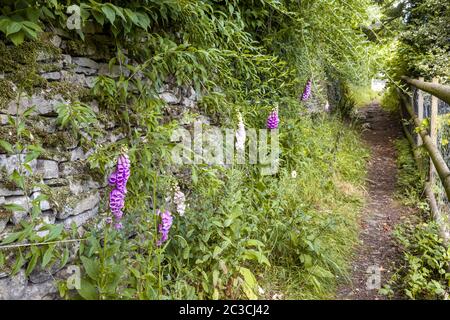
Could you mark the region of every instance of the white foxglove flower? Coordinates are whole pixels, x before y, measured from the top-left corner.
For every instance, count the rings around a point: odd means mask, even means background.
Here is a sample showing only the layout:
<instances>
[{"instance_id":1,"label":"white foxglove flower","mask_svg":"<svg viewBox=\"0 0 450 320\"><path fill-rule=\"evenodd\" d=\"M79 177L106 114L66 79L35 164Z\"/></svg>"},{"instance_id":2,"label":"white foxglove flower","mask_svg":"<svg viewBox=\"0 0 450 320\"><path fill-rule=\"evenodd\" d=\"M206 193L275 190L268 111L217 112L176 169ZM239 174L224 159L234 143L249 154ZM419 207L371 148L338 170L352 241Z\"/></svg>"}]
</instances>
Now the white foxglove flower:
<instances>
[{"instance_id":1,"label":"white foxglove flower","mask_svg":"<svg viewBox=\"0 0 450 320\"><path fill-rule=\"evenodd\" d=\"M176 210L180 216L184 216L186 205L185 203L186 199L185 195L180 189L178 185L175 187L175 191L173 197L173 201L176 206Z\"/></svg>"},{"instance_id":2,"label":"white foxglove flower","mask_svg":"<svg viewBox=\"0 0 450 320\"><path fill-rule=\"evenodd\" d=\"M297 173L294 169L291 173L291 176L294 180L297 176Z\"/></svg>"},{"instance_id":3,"label":"white foxglove flower","mask_svg":"<svg viewBox=\"0 0 450 320\"><path fill-rule=\"evenodd\" d=\"M239 121L238 128L236 134L236 149L239 151L244 151L245 149L245 145L246 135L245 126L243 122L242 116L239 112Z\"/></svg>"}]
</instances>

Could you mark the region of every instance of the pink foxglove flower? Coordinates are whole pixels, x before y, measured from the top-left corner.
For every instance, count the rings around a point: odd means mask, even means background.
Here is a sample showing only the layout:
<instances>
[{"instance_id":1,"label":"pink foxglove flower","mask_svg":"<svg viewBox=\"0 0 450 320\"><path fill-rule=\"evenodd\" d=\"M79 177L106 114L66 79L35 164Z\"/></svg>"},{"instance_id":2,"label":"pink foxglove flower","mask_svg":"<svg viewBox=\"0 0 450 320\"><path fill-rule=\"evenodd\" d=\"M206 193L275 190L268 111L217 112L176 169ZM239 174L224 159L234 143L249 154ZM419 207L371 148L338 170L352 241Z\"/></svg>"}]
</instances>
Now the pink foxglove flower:
<instances>
[{"instance_id":1,"label":"pink foxglove flower","mask_svg":"<svg viewBox=\"0 0 450 320\"><path fill-rule=\"evenodd\" d=\"M275 108L270 114L267 120L267 128L271 130L273 129L277 129L278 128L279 120L278 114L278 110Z\"/></svg>"},{"instance_id":2,"label":"pink foxglove flower","mask_svg":"<svg viewBox=\"0 0 450 320\"><path fill-rule=\"evenodd\" d=\"M122 219L123 213L122 209L124 208L125 204L126 185L130 174L130 162L128 156L124 153L119 156L117 163L116 169L110 176L108 180L109 184L113 187L110 193L109 202L110 210L114 217L115 224L114 225L115 229L119 230L123 228L123 227L120 221ZM108 223L112 223L112 219L107 219L111 222Z\"/></svg>"},{"instance_id":3,"label":"pink foxglove flower","mask_svg":"<svg viewBox=\"0 0 450 320\"><path fill-rule=\"evenodd\" d=\"M124 201L125 197L123 193L117 189L115 188L111 190L110 195L110 199L109 206L110 204L110 209L113 214L121 210L124 206Z\"/></svg>"},{"instance_id":4,"label":"pink foxglove flower","mask_svg":"<svg viewBox=\"0 0 450 320\"><path fill-rule=\"evenodd\" d=\"M311 92L311 86L312 82L311 79L309 79L306 84L303 92L301 100L304 101L308 100L310 98Z\"/></svg>"},{"instance_id":5,"label":"pink foxglove flower","mask_svg":"<svg viewBox=\"0 0 450 320\"><path fill-rule=\"evenodd\" d=\"M128 179L130 175L130 163L129 159L127 155L123 154L119 156L115 174L116 176L116 185L117 189L121 191L125 194L126 192L126 186Z\"/></svg>"},{"instance_id":6,"label":"pink foxglove flower","mask_svg":"<svg viewBox=\"0 0 450 320\"><path fill-rule=\"evenodd\" d=\"M242 116L239 112L239 121L238 128L236 134L236 149L239 151L244 151L245 149L246 132L244 123L242 117Z\"/></svg>"},{"instance_id":7,"label":"pink foxglove flower","mask_svg":"<svg viewBox=\"0 0 450 320\"><path fill-rule=\"evenodd\" d=\"M163 214L158 209L157 213L161 218L161 222L159 225L158 229L161 236L161 238L157 241L157 245L160 246L166 241L168 240L168 235L173 222L173 218L170 212L166 210Z\"/></svg>"}]
</instances>

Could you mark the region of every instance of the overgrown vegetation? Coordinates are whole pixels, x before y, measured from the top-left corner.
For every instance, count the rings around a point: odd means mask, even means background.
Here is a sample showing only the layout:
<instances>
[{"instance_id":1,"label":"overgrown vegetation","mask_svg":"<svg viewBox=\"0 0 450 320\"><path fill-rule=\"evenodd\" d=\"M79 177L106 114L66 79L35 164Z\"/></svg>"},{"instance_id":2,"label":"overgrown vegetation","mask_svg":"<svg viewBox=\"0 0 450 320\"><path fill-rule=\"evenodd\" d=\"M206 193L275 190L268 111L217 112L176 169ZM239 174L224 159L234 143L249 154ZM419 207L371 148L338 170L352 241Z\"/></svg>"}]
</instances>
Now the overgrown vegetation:
<instances>
[{"instance_id":1,"label":"overgrown vegetation","mask_svg":"<svg viewBox=\"0 0 450 320\"><path fill-rule=\"evenodd\" d=\"M396 53L386 62L386 69L391 82L383 98L382 105L388 110L397 112L400 104L397 87L401 87L400 76L405 75L414 78L423 77L428 81L435 77L442 83L448 83L450 50L448 25L450 21L450 8L447 2L436 0L404 0L393 2L383 0L385 17L383 27L378 29L378 35L392 39L392 50ZM414 219L400 227L396 234L398 240L405 250L404 260L397 274L392 280L392 287L397 294L413 299L425 299L448 298L449 276L447 271L448 254L438 234L437 227L434 223L430 223L429 209L424 197L424 179L416 168L407 142L398 142L399 156L399 175L398 179L400 190L401 200L414 207L419 208L418 214L421 218ZM394 293L388 288L385 292ZM428 125L426 119L423 125ZM419 154L424 151L418 150Z\"/></svg>"},{"instance_id":2,"label":"overgrown vegetation","mask_svg":"<svg viewBox=\"0 0 450 320\"><path fill-rule=\"evenodd\" d=\"M66 298L105 299L199 299L272 297L276 294L289 298L331 298L337 277L345 277L348 257L357 232L357 215L363 200L361 186L365 172L367 153L354 130L344 126L338 116L332 117L307 112L311 107L326 105L328 84L344 90L337 99L337 114L348 115L354 105L348 94L348 83L367 82L373 71L376 49L359 27L368 22L369 1L247 1L118 1L100 2L47 0L35 6L33 1L6 1L0 19L0 28L5 38L18 45L27 38L38 39L37 31L48 21L61 28L76 41L88 40L86 29L92 26L108 34L115 46L110 65L120 65L120 77L98 76L92 93L100 102L100 117L114 117L126 137L113 145L100 145L88 159L90 166L105 176L110 174L117 158L126 146L131 162L131 175L128 181L123 229L118 232L105 223L108 213L81 238L77 260L83 267L82 287L76 292L60 282L60 294ZM264 128L267 114L278 106L280 119L279 134L281 153L279 172L270 176L262 175L259 166L234 163L229 167L193 164L174 169L170 153L173 145L170 138L179 121L166 119L168 109L158 96L158 91L168 83L185 87L192 86L199 96L199 107L184 115L184 119L196 119L201 114L208 116L214 124L235 128L241 113L246 128ZM59 126L70 128L75 135L88 133L88 137L95 137L93 116L84 104L75 102L58 109ZM171 210L175 220L168 240L162 247L157 245L160 220L156 210ZM188 206L183 215L176 214L170 199L176 185L185 192ZM74 23L66 13L69 5L79 9L82 28L70 33L66 22ZM51 245L44 245L42 266L57 260ZM308 79L312 80L313 99L302 102L299 98ZM56 237L63 238L70 236L61 230ZM7 241L20 242L22 238Z\"/></svg>"},{"instance_id":3,"label":"overgrown vegetation","mask_svg":"<svg viewBox=\"0 0 450 320\"><path fill-rule=\"evenodd\" d=\"M405 139L400 139L396 141L398 174L397 177L397 192L400 200L407 205L412 206L417 206L421 203L425 205L424 198L424 172L420 172L418 168L415 160L412 154L410 143ZM425 211L428 209L424 207Z\"/></svg>"},{"instance_id":4,"label":"overgrown vegetation","mask_svg":"<svg viewBox=\"0 0 450 320\"><path fill-rule=\"evenodd\" d=\"M435 222L410 221L401 225L395 232L396 239L402 247L404 251L404 259L401 265L390 281L389 285L385 286L382 290L385 294L392 295L396 292L410 299L448 299L448 292L450 277L450 272L448 272L448 266L450 262L450 250L443 245L443 241L439 236L439 229Z\"/></svg>"},{"instance_id":5,"label":"overgrown vegetation","mask_svg":"<svg viewBox=\"0 0 450 320\"><path fill-rule=\"evenodd\" d=\"M396 240L404 252L403 259L399 264L395 273L381 292L389 296L404 297L411 299L448 299L448 292L450 277L448 266L450 262L450 249L445 247L442 239L439 235L439 228L435 222L430 222L428 204L424 198L424 182L423 177L417 167L408 142L404 139L396 142L398 153L397 165L399 169L398 180L398 189L399 199L406 204L417 209L416 215L412 215L404 222L396 227L394 234Z\"/></svg>"}]
</instances>

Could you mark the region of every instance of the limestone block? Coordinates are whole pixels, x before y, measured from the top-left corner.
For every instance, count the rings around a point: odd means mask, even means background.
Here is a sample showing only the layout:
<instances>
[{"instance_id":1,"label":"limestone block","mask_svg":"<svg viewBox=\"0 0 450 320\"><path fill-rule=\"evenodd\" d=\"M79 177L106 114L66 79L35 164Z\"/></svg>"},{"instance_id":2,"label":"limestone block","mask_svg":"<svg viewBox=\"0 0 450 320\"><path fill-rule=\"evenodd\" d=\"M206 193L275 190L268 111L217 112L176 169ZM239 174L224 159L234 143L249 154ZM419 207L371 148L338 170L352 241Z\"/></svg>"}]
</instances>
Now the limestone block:
<instances>
[{"instance_id":1,"label":"limestone block","mask_svg":"<svg viewBox=\"0 0 450 320\"><path fill-rule=\"evenodd\" d=\"M59 173L58 162L51 160L43 160L39 159L38 161L37 159L36 169L35 173L43 175L43 178L46 179L58 178L59 177Z\"/></svg>"},{"instance_id":2,"label":"limestone block","mask_svg":"<svg viewBox=\"0 0 450 320\"><path fill-rule=\"evenodd\" d=\"M83 57L73 57L72 59L72 63L82 67L85 67L93 69L99 69L99 64L93 60L89 58Z\"/></svg>"},{"instance_id":3,"label":"limestone block","mask_svg":"<svg viewBox=\"0 0 450 320\"><path fill-rule=\"evenodd\" d=\"M27 279L25 275L25 271L22 269L15 275L0 279L0 299L5 300L15 300L22 299L26 291Z\"/></svg>"},{"instance_id":4,"label":"limestone block","mask_svg":"<svg viewBox=\"0 0 450 320\"><path fill-rule=\"evenodd\" d=\"M62 77L60 72L47 72L40 75L44 78L44 79L56 81L61 79L61 77Z\"/></svg>"},{"instance_id":5,"label":"limestone block","mask_svg":"<svg viewBox=\"0 0 450 320\"><path fill-rule=\"evenodd\" d=\"M169 104L177 104L181 101L180 100L174 93L170 92L164 92L160 94L159 93L159 97L165 102Z\"/></svg>"},{"instance_id":6,"label":"limestone block","mask_svg":"<svg viewBox=\"0 0 450 320\"><path fill-rule=\"evenodd\" d=\"M34 106L35 108L31 115L45 115L54 114L57 106L61 104L69 103L59 94L55 95L50 99L45 98L43 94L34 94L30 97L25 94L23 94L20 100L19 107L17 111L17 100L12 101L8 104L6 112L11 115L17 115L17 112L22 113L30 108Z\"/></svg>"},{"instance_id":7,"label":"limestone block","mask_svg":"<svg viewBox=\"0 0 450 320\"><path fill-rule=\"evenodd\" d=\"M65 219L70 216L75 216L85 212L91 210L95 209L98 204L100 200L99 192L95 191L89 194L85 195L85 194L81 195L73 196L67 198L65 202L63 210L57 214L57 219Z\"/></svg>"},{"instance_id":8,"label":"limestone block","mask_svg":"<svg viewBox=\"0 0 450 320\"><path fill-rule=\"evenodd\" d=\"M76 216L73 216L68 218L63 221L64 227L64 228L69 229L71 228L72 223L75 223L77 227L78 227L84 224L96 216L98 212L98 208L97 207L93 209L85 212Z\"/></svg>"}]
</instances>

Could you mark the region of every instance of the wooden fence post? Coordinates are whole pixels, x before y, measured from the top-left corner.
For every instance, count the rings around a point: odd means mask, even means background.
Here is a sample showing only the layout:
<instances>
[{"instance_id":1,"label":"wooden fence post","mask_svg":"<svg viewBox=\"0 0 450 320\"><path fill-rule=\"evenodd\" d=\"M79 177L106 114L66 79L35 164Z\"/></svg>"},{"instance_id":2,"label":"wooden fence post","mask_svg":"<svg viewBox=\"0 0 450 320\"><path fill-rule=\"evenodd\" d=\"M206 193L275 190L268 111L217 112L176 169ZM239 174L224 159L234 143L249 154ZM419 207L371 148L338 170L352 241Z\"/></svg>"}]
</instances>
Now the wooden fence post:
<instances>
[{"instance_id":1,"label":"wooden fence post","mask_svg":"<svg viewBox=\"0 0 450 320\"><path fill-rule=\"evenodd\" d=\"M417 102L418 108L418 118L421 123L423 121L424 113L424 100L423 93L420 89L416 89L418 93L418 104ZM419 133L418 135L417 133L417 145L420 146L423 144L422 140ZM424 81L424 77L420 77L419 79L420 81Z\"/></svg>"},{"instance_id":2,"label":"wooden fence post","mask_svg":"<svg viewBox=\"0 0 450 320\"><path fill-rule=\"evenodd\" d=\"M438 106L438 98L433 95L432 96L431 104L430 125L430 136L434 145L437 146L437 128ZM432 185L434 184L435 170L434 164L433 163L431 159L430 160L430 178L429 180ZM433 83L437 83L438 82L436 78L433 78Z\"/></svg>"}]
</instances>

